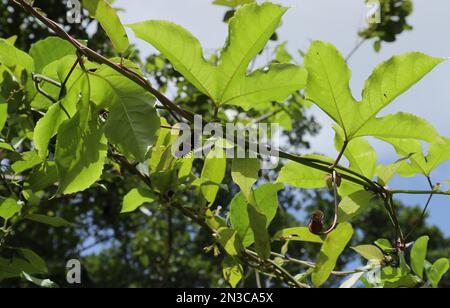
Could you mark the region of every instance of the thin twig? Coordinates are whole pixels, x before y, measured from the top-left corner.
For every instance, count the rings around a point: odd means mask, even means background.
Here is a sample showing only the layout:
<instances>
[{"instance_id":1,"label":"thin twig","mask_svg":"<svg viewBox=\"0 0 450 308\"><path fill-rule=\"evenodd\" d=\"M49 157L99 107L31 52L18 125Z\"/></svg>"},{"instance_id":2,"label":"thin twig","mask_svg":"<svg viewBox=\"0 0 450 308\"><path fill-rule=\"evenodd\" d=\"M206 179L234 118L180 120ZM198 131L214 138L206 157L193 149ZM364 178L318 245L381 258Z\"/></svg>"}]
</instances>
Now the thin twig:
<instances>
[{"instance_id":1,"label":"thin twig","mask_svg":"<svg viewBox=\"0 0 450 308\"><path fill-rule=\"evenodd\" d=\"M402 194L421 195L443 195L450 196L450 191L448 192L439 191L421 190L390 190L389 192L392 194Z\"/></svg>"},{"instance_id":2,"label":"thin twig","mask_svg":"<svg viewBox=\"0 0 450 308\"><path fill-rule=\"evenodd\" d=\"M430 194L428 199L419 219L408 233L405 238L406 241L423 222L425 219L426 214L430 205L434 195L432 194ZM434 189L434 186L430 176L426 176L427 180L429 185L432 190Z\"/></svg>"},{"instance_id":3,"label":"thin twig","mask_svg":"<svg viewBox=\"0 0 450 308\"><path fill-rule=\"evenodd\" d=\"M358 42L350 52L345 59L346 62L348 62L354 54L358 51L361 46L365 43L366 39L362 39L362 40Z\"/></svg>"},{"instance_id":4,"label":"thin twig","mask_svg":"<svg viewBox=\"0 0 450 308\"><path fill-rule=\"evenodd\" d=\"M283 259L284 261L291 262L298 265L313 269L315 269L317 266L314 262L305 261L293 258L288 256L273 252L271 252L271 255L275 257ZM331 275L335 276L340 277L346 277L352 275L356 273L367 272L367 270L358 269L354 269L356 270L346 272L336 271L332 271Z\"/></svg>"}]
</instances>

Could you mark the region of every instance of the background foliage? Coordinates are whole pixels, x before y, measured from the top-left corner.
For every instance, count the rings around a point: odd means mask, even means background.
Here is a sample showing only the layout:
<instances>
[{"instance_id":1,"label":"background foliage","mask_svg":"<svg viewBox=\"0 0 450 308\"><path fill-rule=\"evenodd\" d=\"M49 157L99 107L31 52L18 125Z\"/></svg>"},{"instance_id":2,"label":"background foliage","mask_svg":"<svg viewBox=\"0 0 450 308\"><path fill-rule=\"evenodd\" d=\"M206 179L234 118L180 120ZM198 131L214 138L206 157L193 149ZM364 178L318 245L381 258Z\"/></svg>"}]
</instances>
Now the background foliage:
<instances>
[{"instance_id":1,"label":"background foliage","mask_svg":"<svg viewBox=\"0 0 450 308\"><path fill-rule=\"evenodd\" d=\"M139 180L110 160L107 169L98 184L78 194L53 198L58 187L52 186L46 188L37 195L31 194L28 201L37 206L31 212L54 217L61 217L74 224L57 227L22 220L5 239L4 246L27 247L40 255L48 265L48 277L65 287L65 262L72 258L82 259L83 268L83 287L186 287L225 286L219 259L211 257L214 251L213 243L207 234L193 225L177 212L161 206L152 207L147 211L121 215L122 199L133 188L139 186ZM226 118L225 114L215 114L211 107L211 99L198 90L177 72L167 59L160 55L152 55L140 63L145 73L157 86L160 91L169 93L175 102L196 113L206 115L210 119L217 117ZM333 216L333 205L332 196L328 190L296 192L292 187L278 193L281 210L277 214L269 228L271 233L284 228L307 224L309 215L319 209L329 217ZM267 120L281 122L290 144L295 144L295 152L309 147L304 137L316 134L321 126L305 112L310 104L298 96L292 96L280 112L270 115ZM16 46L27 51L32 44L49 36L48 32L16 7L12 8L2 0L0 7L0 12L14 14L0 18L0 36L4 39L18 34ZM421 207L407 207L397 203L400 224L408 226L420 223L411 238L416 238L425 234L429 236L429 260L434 261L449 254L450 242L437 227L430 226L420 219L422 211ZM391 238L392 234L386 226L386 214L378 204L371 204L364 213L354 220L355 232L353 243L371 243L380 238ZM406 18L410 13L409 1L405 1L398 10L386 9L386 14L399 15L402 26L390 23L382 25L383 29L369 29L361 33L362 37L391 42L404 29L408 29ZM18 104L14 118L8 120L8 130L3 136L18 136L11 140L16 143L29 134L41 116ZM105 33L100 29L92 36L87 29L91 20L79 26L66 29L76 38L88 39L90 47L105 54L113 56L115 52ZM47 1L38 5L52 19L65 23L66 8L58 1ZM290 256L300 259L314 259L319 248L292 242L289 250ZM230 192L220 190L218 198L221 206L230 204L232 196L240 190L232 181L230 164L228 163L224 183L232 188ZM276 35L271 35L272 42L269 48L276 51L272 64L291 62L292 57L277 40ZM360 256L347 249L340 259L338 267L343 268L361 261ZM179 189L178 196L188 206L195 207L197 200L193 191ZM0 284L7 287L32 285L21 278L4 279ZM2 158L7 161L6 166L25 159L2 149ZM250 270L240 285L248 287L256 285L255 274ZM249 119L265 116L264 112L240 110L242 118ZM279 170L262 174L262 182L275 182ZM18 253L14 250L2 249L0 253L4 259L12 259ZM29 151L33 146L28 139L20 143L21 153ZM224 21L228 21L235 13L235 5L227 2L230 10L226 12ZM265 286L277 286L280 282L270 279L262 279ZM8 185L1 185L1 196L10 195ZM197 161L193 167L193 173L200 173L203 166ZM16 174L9 169L5 175L6 181ZM332 278L326 285L335 286L338 282ZM441 282L441 286L449 286L448 278ZM170 114L162 109L161 114L169 119ZM138 51L133 51L133 59L139 59ZM295 266L288 264L287 268L295 271ZM51 140L50 149L55 146L55 140ZM210 61L217 61L213 54ZM17 102L25 100L17 96Z\"/></svg>"}]
</instances>

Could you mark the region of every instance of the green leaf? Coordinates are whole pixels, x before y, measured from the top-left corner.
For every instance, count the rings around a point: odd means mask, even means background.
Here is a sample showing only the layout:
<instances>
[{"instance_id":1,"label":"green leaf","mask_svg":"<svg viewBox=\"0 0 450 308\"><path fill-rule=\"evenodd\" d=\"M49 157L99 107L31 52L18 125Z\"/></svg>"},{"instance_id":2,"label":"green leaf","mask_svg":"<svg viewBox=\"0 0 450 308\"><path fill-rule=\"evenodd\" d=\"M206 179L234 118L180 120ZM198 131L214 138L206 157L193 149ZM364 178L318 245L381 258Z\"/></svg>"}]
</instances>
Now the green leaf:
<instances>
[{"instance_id":1,"label":"green leaf","mask_svg":"<svg viewBox=\"0 0 450 308\"><path fill-rule=\"evenodd\" d=\"M382 118L375 118L369 121L356 133L355 133L353 138L364 136L372 136L380 139L389 138L404 138L424 140L430 142L435 140L438 136L438 134L432 125L425 120L414 115L402 112L400 112L395 114L386 116Z\"/></svg>"},{"instance_id":2,"label":"green leaf","mask_svg":"<svg viewBox=\"0 0 450 308\"><path fill-rule=\"evenodd\" d=\"M282 17L287 9L271 3L259 4L248 4L238 10L234 16L229 22L229 36L218 65L216 66L206 61L200 43L193 35L183 28L170 22L160 21L148 21L130 25L136 36L151 44L167 57L177 71L198 89L213 100L217 106L226 104L240 106L245 109L269 107L269 104L273 101L283 102L291 94L305 86L307 73L305 69L297 66L285 64L275 64L265 69L259 70L247 75L247 70L251 61L264 47L279 25Z\"/></svg>"},{"instance_id":3,"label":"green leaf","mask_svg":"<svg viewBox=\"0 0 450 308\"><path fill-rule=\"evenodd\" d=\"M16 77L21 81L22 70L26 70L29 73L33 72L35 67L33 59L26 53L20 50L4 40L5 39L0 39L0 63L11 69Z\"/></svg>"},{"instance_id":4,"label":"green leaf","mask_svg":"<svg viewBox=\"0 0 450 308\"><path fill-rule=\"evenodd\" d=\"M30 263L26 260L22 258L18 258L17 256L12 256L14 257L8 259L0 258L0 282L4 279L11 278L16 278L21 277L23 271L32 274L39 274L39 271Z\"/></svg>"},{"instance_id":5,"label":"green leaf","mask_svg":"<svg viewBox=\"0 0 450 308\"><path fill-rule=\"evenodd\" d=\"M372 245L362 245L355 247L351 248L364 258L369 261L380 261L384 260L384 255L382 251L376 246Z\"/></svg>"},{"instance_id":6,"label":"green leaf","mask_svg":"<svg viewBox=\"0 0 450 308\"><path fill-rule=\"evenodd\" d=\"M255 0L216 0L212 2L214 3L213 4L221 6L225 6L231 8L235 8L241 5L242 5L255 2Z\"/></svg>"},{"instance_id":7,"label":"green leaf","mask_svg":"<svg viewBox=\"0 0 450 308\"><path fill-rule=\"evenodd\" d=\"M155 201L156 197L153 192L147 189L141 188L135 188L130 191L124 198L121 213L127 213L135 211L138 208L142 205L146 203L151 203Z\"/></svg>"},{"instance_id":8,"label":"green leaf","mask_svg":"<svg viewBox=\"0 0 450 308\"><path fill-rule=\"evenodd\" d=\"M224 151L218 147L209 152L205 160L201 175L201 180L206 180L212 183L207 185L203 184L201 187L202 194L207 201L207 202L211 204L215 201L219 188L217 184L222 182L225 176L226 168L226 163L227 163Z\"/></svg>"},{"instance_id":9,"label":"green leaf","mask_svg":"<svg viewBox=\"0 0 450 308\"><path fill-rule=\"evenodd\" d=\"M2 200L0 204L0 217L1 217L6 221L13 217L14 216L21 211L22 207L22 205L17 202L18 201L12 198L7 198L9 199Z\"/></svg>"},{"instance_id":10,"label":"green leaf","mask_svg":"<svg viewBox=\"0 0 450 308\"><path fill-rule=\"evenodd\" d=\"M246 197L248 199L252 190L253 185L257 182L258 177L260 169L260 163L258 159L247 158L243 159L233 159L232 166L232 177L234 182L239 186Z\"/></svg>"},{"instance_id":11,"label":"green leaf","mask_svg":"<svg viewBox=\"0 0 450 308\"><path fill-rule=\"evenodd\" d=\"M225 279L232 288L236 288L236 287L241 280L242 280L244 275L244 271L242 265L234 258L226 255L222 262L222 270L224 279Z\"/></svg>"},{"instance_id":12,"label":"green leaf","mask_svg":"<svg viewBox=\"0 0 450 308\"><path fill-rule=\"evenodd\" d=\"M286 47L288 42L287 41L277 46L277 47L275 51L276 55L276 61L280 63L291 63L291 62L293 59L292 55L287 51Z\"/></svg>"},{"instance_id":13,"label":"green leaf","mask_svg":"<svg viewBox=\"0 0 450 308\"><path fill-rule=\"evenodd\" d=\"M412 268L417 275L421 278L423 278L424 263L425 263L426 258L429 239L429 237L428 236L424 236L416 240L416 241L412 249L411 254L411 264Z\"/></svg>"},{"instance_id":14,"label":"green leaf","mask_svg":"<svg viewBox=\"0 0 450 308\"><path fill-rule=\"evenodd\" d=\"M442 138L437 138L428 146L428 155L425 155L422 145L419 141L400 139L383 139L392 145L395 149L398 155L404 157L408 157L409 162L401 165L398 170L399 174L406 176L412 176L416 174L421 174L428 176L438 167L443 163L450 159L450 139L440 137Z\"/></svg>"},{"instance_id":15,"label":"green leaf","mask_svg":"<svg viewBox=\"0 0 450 308\"><path fill-rule=\"evenodd\" d=\"M34 171L31 175L28 181L31 189L35 192L43 190L47 188L52 185L58 181L58 173L56 165L54 162L47 162L41 165L39 169Z\"/></svg>"},{"instance_id":16,"label":"green leaf","mask_svg":"<svg viewBox=\"0 0 450 308\"><path fill-rule=\"evenodd\" d=\"M271 248L270 241L270 237L267 230L267 226L269 225L267 217L262 211L259 207L249 203L247 207L247 211L249 220L250 228L253 234L255 250L260 258L264 259L268 259L270 256Z\"/></svg>"},{"instance_id":17,"label":"green leaf","mask_svg":"<svg viewBox=\"0 0 450 308\"><path fill-rule=\"evenodd\" d=\"M327 173L310 167L305 166L295 162L290 161L281 170L276 182L285 184L300 188L323 188L327 187L326 181L325 176L326 178Z\"/></svg>"},{"instance_id":18,"label":"green leaf","mask_svg":"<svg viewBox=\"0 0 450 308\"><path fill-rule=\"evenodd\" d=\"M344 131L345 136L349 135L347 122L350 122L347 118L354 114L357 101L352 96L349 84L351 76L351 72L342 56L333 45L318 41L314 41L311 46L305 58L305 65L308 71L308 82L306 90L306 97L313 101L337 123Z\"/></svg>"},{"instance_id":19,"label":"green leaf","mask_svg":"<svg viewBox=\"0 0 450 308\"><path fill-rule=\"evenodd\" d=\"M375 197L375 196L372 192L364 190L359 191L351 194L343 198L339 205L339 221L342 222L349 221L360 213L362 209L368 208L371 202Z\"/></svg>"},{"instance_id":20,"label":"green leaf","mask_svg":"<svg viewBox=\"0 0 450 308\"><path fill-rule=\"evenodd\" d=\"M8 42L3 39L0 39L0 67L4 66L10 70L13 74L18 82L20 82L23 87L28 99L34 96L36 92L32 79L31 75L34 70L34 62L32 58L26 53L20 50L12 45Z\"/></svg>"},{"instance_id":21,"label":"green leaf","mask_svg":"<svg viewBox=\"0 0 450 308\"><path fill-rule=\"evenodd\" d=\"M420 278L414 276L404 269L401 268L385 267L381 271L381 275L382 287L387 288L412 288L417 287L420 282Z\"/></svg>"},{"instance_id":22,"label":"green leaf","mask_svg":"<svg viewBox=\"0 0 450 308\"><path fill-rule=\"evenodd\" d=\"M21 155L21 160L17 161L11 165L12 170L17 174L21 173L25 171L33 168L37 166L43 162L43 161L38 155L36 151L29 151L31 152L26 152L22 154Z\"/></svg>"},{"instance_id":23,"label":"green leaf","mask_svg":"<svg viewBox=\"0 0 450 308\"><path fill-rule=\"evenodd\" d=\"M181 179L185 178L191 175L193 164L195 159L194 155L189 155L191 156L183 157L181 166L178 173L178 178Z\"/></svg>"},{"instance_id":24,"label":"green leaf","mask_svg":"<svg viewBox=\"0 0 450 308\"><path fill-rule=\"evenodd\" d=\"M58 228L62 227L71 226L72 224L66 220L60 217L55 217L38 214L30 214L25 216L25 219L43 224Z\"/></svg>"},{"instance_id":25,"label":"green leaf","mask_svg":"<svg viewBox=\"0 0 450 308\"><path fill-rule=\"evenodd\" d=\"M92 102L90 102L90 85L87 79L84 78L82 96L78 111L73 118L64 122L59 128L55 154L55 162L57 167L59 179L59 185L58 192L64 194L73 194L87 189L99 179L102 174L107 152L107 141L104 135L103 128L99 122L98 116L98 112Z\"/></svg>"},{"instance_id":26,"label":"green leaf","mask_svg":"<svg viewBox=\"0 0 450 308\"><path fill-rule=\"evenodd\" d=\"M241 239L239 237L238 232L232 229L228 228L223 228L217 231L216 238L217 240L221 245L227 253L229 255L233 257L239 256L242 252L244 248L242 245Z\"/></svg>"},{"instance_id":27,"label":"green leaf","mask_svg":"<svg viewBox=\"0 0 450 308\"><path fill-rule=\"evenodd\" d=\"M442 258L440 259L434 263L427 273L428 278L430 281L433 287L436 288L438 287L440 282L444 276L448 271L450 267L449 260L448 258Z\"/></svg>"},{"instance_id":28,"label":"green leaf","mask_svg":"<svg viewBox=\"0 0 450 308\"><path fill-rule=\"evenodd\" d=\"M366 177L370 179L374 176L376 170L377 160L377 155L374 149L366 139L360 138L355 138L348 145L344 153L345 157L349 160L350 164L350 168L358 172ZM335 146L338 151L341 151L344 145L345 137L341 128L336 126L334 128L336 133L335 138Z\"/></svg>"},{"instance_id":29,"label":"green leaf","mask_svg":"<svg viewBox=\"0 0 450 308\"><path fill-rule=\"evenodd\" d=\"M129 47L129 41L125 29L122 24L117 14L116 10L112 8L108 2L104 0L91 0L87 1L83 1L83 6L89 11L90 15L97 19L111 40L115 48L118 52L122 54L126 52Z\"/></svg>"},{"instance_id":30,"label":"green leaf","mask_svg":"<svg viewBox=\"0 0 450 308\"><path fill-rule=\"evenodd\" d=\"M58 285L52 281L48 279L40 279L30 275L25 272L22 272L23 277L28 281L40 287L45 288L58 288Z\"/></svg>"},{"instance_id":31,"label":"green leaf","mask_svg":"<svg viewBox=\"0 0 450 308\"><path fill-rule=\"evenodd\" d=\"M409 89L431 71L446 59L431 57L419 52L411 52L393 57L377 66L370 77L366 82L363 92L363 101L361 111L364 117L371 117L376 114L389 104L396 98L405 92Z\"/></svg>"},{"instance_id":32,"label":"green leaf","mask_svg":"<svg viewBox=\"0 0 450 308\"><path fill-rule=\"evenodd\" d=\"M6 41L6 42L12 45L14 45L16 42L18 37L16 36L18 35L15 35L10 37L4 40Z\"/></svg>"},{"instance_id":33,"label":"green leaf","mask_svg":"<svg viewBox=\"0 0 450 308\"><path fill-rule=\"evenodd\" d=\"M377 169L376 174L378 178L378 180L377 180L380 185L384 186L388 185L395 175L399 170L406 163L405 159L402 159L390 165L381 165L377 166Z\"/></svg>"},{"instance_id":34,"label":"green leaf","mask_svg":"<svg viewBox=\"0 0 450 308\"><path fill-rule=\"evenodd\" d=\"M390 241L386 239L380 239L375 242L375 245L381 249L386 253L392 250L393 249L392 245Z\"/></svg>"},{"instance_id":35,"label":"green leaf","mask_svg":"<svg viewBox=\"0 0 450 308\"><path fill-rule=\"evenodd\" d=\"M46 273L48 272L48 268L46 262L41 257L31 250L30 249L22 248L23 249L19 249L22 254L29 263L36 269L38 273Z\"/></svg>"},{"instance_id":36,"label":"green leaf","mask_svg":"<svg viewBox=\"0 0 450 308\"><path fill-rule=\"evenodd\" d=\"M9 144L4 142L0 142L0 149L6 150L8 151L15 152L15 149Z\"/></svg>"},{"instance_id":37,"label":"green leaf","mask_svg":"<svg viewBox=\"0 0 450 308\"><path fill-rule=\"evenodd\" d=\"M7 104L5 99L0 95L0 133L3 129L6 123L8 115L8 104Z\"/></svg>"},{"instance_id":38,"label":"green leaf","mask_svg":"<svg viewBox=\"0 0 450 308\"><path fill-rule=\"evenodd\" d=\"M283 229L279 231L274 235L273 240L278 241L300 241L305 242L322 244L324 242L322 238L319 236L311 233L308 227L296 227L294 228Z\"/></svg>"},{"instance_id":39,"label":"green leaf","mask_svg":"<svg viewBox=\"0 0 450 308\"><path fill-rule=\"evenodd\" d=\"M76 55L76 49L73 45L68 42L57 37L49 37L39 41L31 46L29 54L34 60L36 72L40 72L49 64L53 62L63 58L68 55Z\"/></svg>"},{"instance_id":40,"label":"green leaf","mask_svg":"<svg viewBox=\"0 0 450 308\"><path fill-rule=\"evenodd\" d=\"M312 280L315 286L319 287L323 285L328 279L335 267L338 259L341 254L351 239L353 235L353 229L351 225L347 223L339 224L335 230L328 235L321 249L318 260L317 265L313 272L312 276Z\"/></svg>"},{"instance_id":41,"label":"green leaf","mask_svg":"<svg viewBox=\"0 0 450 308\"><path fill-rule=\"evenodd\" d=\"M105 129L105 133L108 138L121 152L131 159L135 159L141 162L146 160L149 149L155 142L156 138L156 134L160 127L160 119L154 107L155 100L142 88L108 67L102 66L94 75L91 79L92 85L93 101L96 101L98 105L103 106L110 107L110 112Z\"/></svg>"},{"instance_id":42,"label":"green leaf","mask_svg":"<svg viewBox=\"0 0 450 308\"><path fill-rule=\"evenodd\" d=\"M238 231L239 234L244 246L247 247L254 243L254 235L250 223L251 217L250 217L248 208L250 207L244 194L241 192L236 195L231 202L230 207L230 218L233 228ZM279 185L273 184L264 184L257 188L254 192L255 207L259 213L265 216L266 220L264 227L265 231L275 217L278 206L278 199L277 192L283 188ZM256 218L259 216L252 212Z\"/></svg>"},{"instance_id":43,"label":"green leaf","mask_svg":"<svg viewBox=\"0 0 450 308\"><path fill-rule=\"evenodd\" d=\"M352 95L349 85L351 73L344 59L333 45L317 41L312 43L311 47L305 58L305 65L309 73L306 95L307 99L312 100L342 128L345 139L350 140L356 137L365 136L374 136L378 138L409 138L430 141L439 136L433 127L423 120L408 114L400 113L382 118L377 118L378 113L397 97L416 83L440 63L444 60L442 59L430 57L421 53L408 53L394 57L378 66L367 81L363 93L362 102L357 102Z\"/></svg>"},{"instance_id":44,"label":"green leaf","mask_svg":"<svg viewBox=\"0 0 450 308\"><path fill-rule=\"evenodd\" d=\"M67 81L66 89L66 96L58 103L51 106L46 113L37 123L33 135L33 141L40 157L44 160L48 155L48 146L51 139L57 134L58 130L63 122L69 119L65 112L66 110L70 117L73 117L76 112L81 92L85 96L89 95L86 84L87 80L87 75L79 68L75 70ZM56 78L57 81L63 82L70 70L76 58L76 57L69 56L53 62L45 68L43 74L47 74L47 71L52 72L51 78ZM56 89L55 97L57 97L60 88Z\"/></svg>"}]
</instances>

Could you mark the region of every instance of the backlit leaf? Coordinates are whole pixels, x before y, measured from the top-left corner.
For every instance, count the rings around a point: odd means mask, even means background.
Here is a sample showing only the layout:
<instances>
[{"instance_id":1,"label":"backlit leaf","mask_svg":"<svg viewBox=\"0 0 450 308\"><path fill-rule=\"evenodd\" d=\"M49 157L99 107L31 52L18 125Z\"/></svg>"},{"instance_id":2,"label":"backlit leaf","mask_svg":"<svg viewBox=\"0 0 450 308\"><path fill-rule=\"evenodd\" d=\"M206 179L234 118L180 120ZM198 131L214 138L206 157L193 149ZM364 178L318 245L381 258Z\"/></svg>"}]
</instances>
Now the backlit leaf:
<instances>
[{"instance_id":1,"label":"backlit leaf","mask_svg":"<svg viewBox=\"0 0 450 308\"><path fill-rule=\"evenodd\" d=\"M411 264L412 268L417 275L421 278L423 278L424 263L425 263L426 258L429 239L429 237L428 236L424 236L416 240L412 249L411 254Z\"/></svg>"},{"instance_id":2,"label":"backlit leaf","mask_svg":"<svg viewBox=\"0 0 450 308\"><path fill-rule=\"evenodd\" d=\"M122 24L117 14L116 10L112 8L108 2L104 0L90 0L88 1L83 1L82 3L85 8L89 11L90 15L97 19L111 40L117 52L122 53L122 54L126 52L129 46L129 41L125 29Z\"/></svg>"},{"instance_id":3,"label":"backlit leaf","mask_svg":"<svg viewBox=\"0 0 450 308\"><path fill-rule=\"evenodd\" d=\"M255 3L243 6L229 21L229 36L226 45L222 51L218 67L205 60L202 47L197 39L185 29L175 24L164 21L150 21L134 24L130 26L138 37L150 43L169 59L173 66L178 71L199 90L211 98L218 106L226 104L240 106L246 109L267 107L273 101L283 102L291 94L305 86L307 73L304 69L297 66L286 64L274 64L266 69L257 70L247 75L247 71L251 61L264 47L279 25L286 9L271 3L266 3L259 5Z\"/></svg>"},{"instance_id":4,"label":"backlit leaf","mask_svg":"<svg viewBox=\"0 0 450 308\"><path fill-rule=\"evenodd\" d=\"M136 209L145 203L150 203L155 201L156 197L153 192L147 189L139 188L135 188L130 191L124 198L121 213L127 213L135 211Z\"/></svg>"},{"instance_id":5,"label":"backlit leaf","mask_svg":"<svg viewBox=\"0 0 450 308\"><path fill-rule=\"evenodd\" d=\"M315 286L319 287L325 283L331 274L335 267L339 257L351 239L353 235L353 229L351 225L347 223L339 224L335 230L328 235L321 249L316 267L313 272L312 276L312 280Z\"/></svg>"}]
</instances>

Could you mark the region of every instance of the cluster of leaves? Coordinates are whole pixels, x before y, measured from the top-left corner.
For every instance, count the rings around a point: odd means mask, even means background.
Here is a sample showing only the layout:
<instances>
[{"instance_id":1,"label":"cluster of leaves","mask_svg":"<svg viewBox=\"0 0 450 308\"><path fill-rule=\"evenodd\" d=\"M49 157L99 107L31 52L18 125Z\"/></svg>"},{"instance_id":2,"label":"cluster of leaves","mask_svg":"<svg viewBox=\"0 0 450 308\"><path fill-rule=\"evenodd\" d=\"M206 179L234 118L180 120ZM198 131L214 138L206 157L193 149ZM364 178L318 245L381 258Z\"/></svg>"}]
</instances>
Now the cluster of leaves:
<instances>
[{"instance_id":1,"label":"cluster of leaves","mask_svg":"<svg viewBox=\"0 0 450 308\"><path fill-rule=\"evenodd\" d=\"M413 4L411 0L366 0L367 4L379 5L381 18L379 23L377 22L370 23L368 27L360 32L359 35L364 39L375 39L374 44L374 49L378 52L381 48L383 42L392 42L396 41L398 35L404 32L412 29L407 20L413 11Z\"/></svg>"},{"instance_id":2,"label":"cluster of leaves","mask_svg":"<svg viewBox=\"0 0 450 308\"><path fill-rule=\"evenodd\" d=\"M315 103L336 122L336 147L350 162L349 168L339 169L345 177L338 191L343 198L339 206L339 225L328 234L315 235L306 227L289 228L271 232L269 228L279 209L278 194L285 184L300 188L325 188L330 174L327 168L312 168L291 160L281 171L276 183L258 183L261 169L259 160L250 158L226 160L222 143L217 143L197 168L198 159L191 155L179 158L171 156L171 148L177 137L167 130L171 116L164 117L155 109L155 99L140 86L110 67L81 57L68 42L52 37L34 44L28 54L14 47L13 40L0 40L0 51L2 98L0 123L5 133L1 146L4 154L2 180L11 193L0 205L0 216L4 219L3 240L22 219L63 227L69 225L64 219L36 214L36 201L45 189L55 186L54 195L59 196L77 194L99 183L102 178L116 176L125 167L141 180L124 196L122 213L130 213L149 204L169 211L178 210L204 227L216 241L207 249L221 256L224 277L234 288L244 277L244 265L251 265L264 274L278 276L293 286L304 286L310 281L318 287L324 284L333 272L340 256L354 235L351 221L374 199L379 197L376 192L349 180L356 174L368 179L379 178L370 185L386 186L395 173L414 174L424 171L426 175L447 159L444 150L448 143L425 121L407 113L377 117L380 111L422 78L443 60L417 53L410 53L394 57L378 66L367 82L361 103L354 99L349 88L350 72L339 52L331 45L321 42L314 42L305 58L304 67L287 63L272 63L261 69L248 72L250 63L266 45L276 30L286 9L270 2L260 5L252 3L241 7L229 21L229 38L219 57L205 60L199 40L182 27L166 21L150 21L129 25L136 35L158 49L184 78L210 100L213 117L222 109L255 112L260 115L279 107L280 113L289 115L292 101L299 103L305 100ZM448 258L429 266L425 261L424 245L417 242L412 252L413 277L404 260L404 250L382 241L383 247L375 252L373 246L355 247L356 251L366 257L370 254L368 266L357 270L350 282L362 279L369 286L414 286L426 283L419 267L426 268L428 281L435 287L448 269ZM39 285L48 286L49 280L39 280L30 275L45 274L44 261L27 250L10 247L21 252L13 261L2 260L0 279L21 275ZM95 1L95 5L86 7L109 35L118 53L124 54L130 47L124 29L112 8L105 1ZM294 277L283 270L283 265L291 260L284 254L293 240L321 245L316 263L302 263L311 269ZM376 153L366 140L366 136L379 138L394 145L403 159L388 166L377 166ZM229 189L224 183L231 162L231 179L240 188L225 213L216 207L218 194ZM410 139L429 142L436 152L433 159L427 159L419 152L409 152ZM142 73L135 64L121 57L112 60L140 77ZM310 156L301 159L321 160L330 166L334 160L326 157ZM284 242L280 255L272 251L276 242ZM381 279L369 279L377 269L382 272ZM388 213L395 220L395 210L389 207ZM183 206L189 198L194 198L196 202Z\"/></svg>"},{"instance_id":3,"label":"cluster of leaves","mask_svg":"<svg viewBox=\"0 0 450 308\"><path fill-rule=\"evenodd\" d=\"M48 29L42 25L34 21L27 13L16 6L11 1L3 0L0 3L0 37L5 38L5 37L16 36L17 38L16 46L24 50L28 50L32 44L48 36ZM96 50L98 50L107 55L112 55L111 48L111 44L105 32L99 26L97 31L87 33L87 29L95 27L97 21L89 17L86 11L81 11L81 16L82 24L69 24L67 21L68 1L51 0L45 1L36 1L36 3L42 11L46 13L48 17L64 26L68 33L80 39L89 40L91 46ZM114 0L108 2L113 4Z\"/></svg>"}]
</instances>

